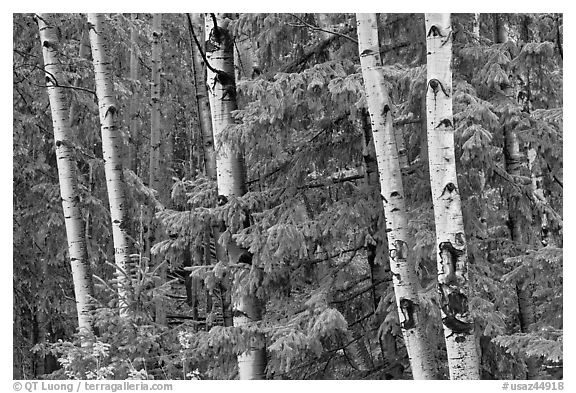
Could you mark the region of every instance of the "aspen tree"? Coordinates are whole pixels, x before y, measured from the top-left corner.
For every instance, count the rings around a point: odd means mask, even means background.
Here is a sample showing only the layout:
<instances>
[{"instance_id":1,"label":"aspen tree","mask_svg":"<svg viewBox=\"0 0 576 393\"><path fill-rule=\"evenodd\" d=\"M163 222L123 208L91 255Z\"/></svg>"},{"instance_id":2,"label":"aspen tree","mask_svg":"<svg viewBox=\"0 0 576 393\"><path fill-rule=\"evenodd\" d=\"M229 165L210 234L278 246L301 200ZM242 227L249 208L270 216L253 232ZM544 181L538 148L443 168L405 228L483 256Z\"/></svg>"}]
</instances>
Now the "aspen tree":
<instances>
[{"instance_id":1,"label":"aspen tree","mask_svg":"<svg viewBox=\"0 0 576 393\"><path fill-rule=\"evenodd\" d=\"M91 301L94 294L91 271L87 253L83 222L77 180L75 150L73 145L69 117L70 108L67 101L65 90L61 85L65 80L59 58L60 43L58 39L58 27L53 22L52 16L48 14L37 14L36 18L39 28L44 64L46 85L49 97L51 111L60 188L66 230L77 312L79 331L83 338L83 344L87 343L85 336L92 334L91 317L90 313L92 309Z\"/></svg>"},{"instance_id":2,"label":"aspen tree","mask_svg":"<svg viewBox=\"0 0 576 393\"><path fill-rule=\"evenodd\" d=\"M152 65L151 76L151 117L150 140L149 171L149 187L158 192L157 197L162 204L166 203L168 198L166 194L168 187L163 183L164 176L162 168L164 163L161 158L163 151L163 142L161 112L161 92L162 56L162 14L154 13L152 21L152 38L151 61ZM155 299L156 323L163 325L167 323L165 309L166 305L160 294L156 294ZM151 248L159 233L159 229L154 214L156 208L152 208L150 219L148 247ZM166 280L166 269L164 264L158 269L159 279L155 287L163 285ZM157 259L150 254L150 260ZM154 264L162 263L162 261L156 260Z\"/></svg>"},{"instance_id":3,"label":"aspen tree","mask_svg":"<svg viewBox=\"0 0 576 393\"><path fill-rule=\"evenodd\" d=\"M191 36L192 63L193 67L196 102L202 139L205 173L208 178L217 182L216 157L212 120L206 74L207 70L203 55L205 49L200 40L205 33L203 15L195 13L186 15ZM224 326L233 326L229 283L230 279L226 276L222 278L217 287L213 289L211 294L207 294L207 309L217 314L217 308L221 305ZM213 237L217 260L225 260L226 252L217 240L220 235L219 227L214 227L206 231L204 252L206 264L211 264L210 242ZM212 295L217 301L212 303Z\"/></svg>"},{"instance_id":4,"label":"aspen tree","mask_svg":"<svg viewBox=\"0 0 576 393\"><path fill-rule=\"evenodd\" d=\"M454 133L452 107L452 70L451 66L452 50L452 31L450 14L426 14L425 18L427 39L427 132L431 187L436 231L436 249L438 272L438 285L449 367L450 379L479 379L479 358L476 346L473 321L469 310L468 301L470 294L468 274L467 244L464 229L460 196L457 179L454 146Z\"/></svg>"},{"instance_id":5,"label":"aspen tree","mask_svg":"<svg viewBox=\"0 0 576 393\"><path fill-rule=\"evenodd\" d=\"M211 110L214 138L217 142L219 135L229 126L233 124L232 111L237 110L233 52L233 39L227 28L229 20L221 15L206 14L205 23L207 70L207 84L209 88L209 97ZM245 175L245 167L241 153L235 151L226 143L221 143L216 157L217 183L220 204L226 203L228 196L241 196L246 192ZM262 306L255 295L243 293L233 299L234 326L245 326L262 319ZM238 356L239 379L264 379L266 364L266 347L256 349L252 349ZM237 263L243 251L231 240L225 247L228 259L226 262Z\"/></svg>"},{"instance_id":6,"label":"aspen tree","mask_svg":"<svg viewBox=\"0 0 576 393\"><path fill-rule=\"evenodd\" d=\"M378 41L378 27L376 14L357 14L359 52L366 93L366 99L370 115L380 182L381 193L385 212L390 263L400 323L410 362L414 379L434 379L436 375L436 367L430 341L425 334L425 327L418 292L418 283L414 262L409 260L407 221L407 213L395 132L393 128L392 109L383 73Z\"/></svg>"},{"instance_id":7,"label":"aspen tree","mask_svg":"<svg viewBox=\"0 0 576 393\"><path fill-rule=\"evenodd\" d=\"M123 140L118 124L119 109L115 98L112 77L111 65L108 56L108 45L105 36L105 23L103 14L87 14L95 77L96 93L98 100L100 122L101 126L102 148L111 218L119 299L120 316L126 316L128 311L130 286L129 271L132 245L127 231L128 225L128 218L127 203L125 195L125 183L123 175L122 154Z\"/></svg>"}]
</instances>

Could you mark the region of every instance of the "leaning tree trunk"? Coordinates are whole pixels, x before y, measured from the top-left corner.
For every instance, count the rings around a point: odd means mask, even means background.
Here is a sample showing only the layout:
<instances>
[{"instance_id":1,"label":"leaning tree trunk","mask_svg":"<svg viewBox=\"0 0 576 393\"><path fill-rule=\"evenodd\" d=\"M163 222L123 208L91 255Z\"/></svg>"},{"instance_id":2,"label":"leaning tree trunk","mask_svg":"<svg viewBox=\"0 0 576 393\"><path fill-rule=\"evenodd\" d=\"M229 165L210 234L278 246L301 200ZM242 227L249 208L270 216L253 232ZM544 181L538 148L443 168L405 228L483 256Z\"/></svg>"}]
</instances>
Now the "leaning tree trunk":
<instances>
[{"instance_id":1,"label":"leaning tree trunk","mask_svg":"<svg viewBox=\"0 0 576 393\"><path fill-rule=\"evenodd\" d=\"M378 27L376 14L357 14L359 50L368 107L370 114L378 167L382 199L385 211L390 262L401 328L408 353L414 379L436 379L437 369L434 360L433 348L429 345L430 341L425 334L425 322L418 294L418 281L414 264L409 259L407 216L404 191L392 118L392 110L382 68L378 43Z\"/></svg>"},{"instance_id":2,"label":"leaning tree trunk","mask_svg":"<svg viewBox=\"0 0 576 393\"><path fill-rule=\"evenodd\" d=\"M479 379L479 358L475 342L474 325L468 306L468 299L470 295L468 272L467 245L464 230L461 203L457 179L454 146L454 133L452 107L452 73L451 69L452 33L450 14L426 14L427 50L427 131L432 198L435 218L438 276L438 285L450 375L450 379Z\"/></svg>"},{"instance_id":3,"label":"leaning tree trunk","mask_svg":"<svg viewBox=\"0 0 576 393\"><path fill-rule=\"evenodd\" d=\"M120 316L127 316L129 304L130 281L129 275L131 244L127 230L128 226L128 215L122 164L122 150L123 144L122 135L118 125L118 114L119 110L115 98L112 79L111 65L107 53L108 47L105 35L105 23L103 14L88 14L88 20L95 77L96 93L98 100L100 122L101 126L102 148L110 209L115 257Z\"/></svg>"},{"instance_id":4,"label":"leaning tree trunk","mask_svg":"<svg viewBox=\"0 0 576 393\"><path fill-rule=\"evenodd\" d=\"M48 14L38 14L36 17L39 28L46 74L45 78L49 97L53 123L55 146L61 196L65 222L78 318L79 331L83 338L83 344L87 342L87 337L93 333L90 313L92 309L91 299L94 295L91 270L86 249L86 241L84 235L84 224L80 204L80 197L78 191L75 155L69 118L69 108L64 87L59 87L65 82L58 54L60 44L58 40L58 26L53 24L52 17Z\"/></svg>"},{"instance_id":5,"label":"leaning tree trunk","mask_svg":"<svg viewBox=\"0 0 576 393\"><path fill-rule=\"evenodd\" d=\"M207 14L205 21L206 31L207 83L210 88L209 96L212 116L212 126L215 140L229 126L233 124L232 111L236 110L236 91L234 75L233 48L233 40L230 33L227 29L228 20L214 14ZM220 204L225 204L230 196L241 196L246 192L244 163L241 153L234 151L228 143L222 143L216 158L218 197ZM234 326L245 326L262 319L262 306L254 294L243 293L233 299ZM253 348L238 356L239 379L265 379L266 349L264 344L261 348ZM232 241L225 246L228 258L224 262L237 263L248 254ZM263 334L259 334L257 341L264 341ZM238 279L233 285L239 284Z\"/></svg>"}]
</instances>

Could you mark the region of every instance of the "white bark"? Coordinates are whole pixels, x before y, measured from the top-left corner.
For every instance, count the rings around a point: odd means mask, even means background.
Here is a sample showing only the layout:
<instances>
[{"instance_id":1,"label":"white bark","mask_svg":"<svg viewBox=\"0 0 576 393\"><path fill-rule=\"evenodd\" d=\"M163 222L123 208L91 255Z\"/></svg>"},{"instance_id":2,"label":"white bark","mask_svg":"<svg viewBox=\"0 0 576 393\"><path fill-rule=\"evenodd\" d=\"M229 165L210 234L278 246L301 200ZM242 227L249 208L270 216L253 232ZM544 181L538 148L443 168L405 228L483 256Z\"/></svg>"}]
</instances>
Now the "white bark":
<instances>
[{"instance_id":1,"label":"white bark","mask_svg":"<svg viewBox=\"0 0 576 393\"><path fill-rule=\"evenodd\" d=\"M46 84L49 96L54 133L54 137L61 196L65 222L78 319L79 331L82 335L88 335L92 333L91 319L90 312L92 308L91 299L94 295L90 265L87 254L84 226L80 204L80 197L78 192L75 153L71 138L72 134L70 126L69 115L70 108L67 104L65 88L59 87L65 80L58 56L59 46L57 28L49 14L38 14L37 18L46 73Z\"/></svg>"},{"instance_id":2,"label":"white bark","mask_svg":"<svg viewBox=\"0 0 576 393\"><path fill-rule=\"evenodd\" d=\"M219 143L219 136L228 126L233 124L232 111L237 110L234 75L233 50L233 42L229 33L225 28L227 24L225 20L219 18L217 23L224 23L224 27L220 25L215 34L213 21L208 13L205 19L206 49L206 57L212 68L220 72L216 73L208 67L207 72L207 81L212 119L212 126L214 139L218 147L217 158L217 182L220 195L242 195L245 191L245 177L242 158L240 154L232 151L228 145Z\"/></svg>"},{"instance_id":3,"label":"white bark","mask_svg":"<svg viewBox=\"0 0 576 393\"><path fill-rule=\"evenodd\" d=\"M473 26L473 36L478 39L480 38L480 13L474 13Z\"/></svg>"},{"instance_id":4,"label":"white bark","mask_svg":"<svg viewBox=\"0 0 576 393\"><path fill-rule=\"evenodd\" d=\"M418 283L414 263L408 259L408 249L407 213L405 205L405 199L392 116L392 111L381 63L378 41L378 27L376 14L357 14L359 50L367 102L371 120L377 160L381 192L386 219L391 269L401 327L409 357L414 379L434 379L436 375L436 368L434 360L434 353L425 334L425 327L418 292Z\"/></svg>"},{"instance_id":5,"label":"white bark","mask_svg":"<svg viewBox=\"0 0 576 393\"><path fill-rule=\"evenodd\" d=\"M237 108L234 74L233 47L233 40L227 28L228 20L218 16L213 19L211 15L207 14L205 19L206 53L208 63L207 78L214 136L216 142L221 133L228 127L234 123L231 112ZM216 158L218 194L223 197L240 196L245 193L245 169L243 160L240 153L233 152L228 143L220 143ZM244 294L233 299L233 317L235 326L242 326L261 320L262 307L258 299L253 294ZM266 347L249 350L238 357L239 375L240 379L261 379L265 378L266 356ZM226 245L229 262L236 263L242 251L233 241ZM237 279L234 284L239 284Z\"/></svg>"},{"instance_id":6,"label":"white bark","mask_svg":"<svg viewBox=\"0 0 576 393\"><path fill-rule=\"evenodd\" d=\"M469 289L467 251L455 162L453 117L452 110L452 73L451 69L452 33L450 14L426 14L427 54L427 130L431 186L435 220L438 275L440 298L450 374L450 379L479 379L479 359L474 336L474 325L468 309Z\"/></svg>"},{"instance_id":7,"label":"white bark","mask_svg":"<svg viewBox=\"0 0 576 393\"><path fill-rule=\"evenodd\" d=\"M130 258L131 244L127 230L128 225L127 206L125 195L125 186L122 167L122 150L123 144L122 135L118 125L118 107L114 94L111 67L107 52L107 43L104 35L105 29L104 14L88 14L89 29L95 76L96 93L98 98L99 114L101 128L103 157L105 164L105 173L112 224L112 230L115 254L115 261L117 268L117 273L120 316L126 316L129 304L129 293L130 281L127 275L130 264Z\"/></svg>"}]
</instances>

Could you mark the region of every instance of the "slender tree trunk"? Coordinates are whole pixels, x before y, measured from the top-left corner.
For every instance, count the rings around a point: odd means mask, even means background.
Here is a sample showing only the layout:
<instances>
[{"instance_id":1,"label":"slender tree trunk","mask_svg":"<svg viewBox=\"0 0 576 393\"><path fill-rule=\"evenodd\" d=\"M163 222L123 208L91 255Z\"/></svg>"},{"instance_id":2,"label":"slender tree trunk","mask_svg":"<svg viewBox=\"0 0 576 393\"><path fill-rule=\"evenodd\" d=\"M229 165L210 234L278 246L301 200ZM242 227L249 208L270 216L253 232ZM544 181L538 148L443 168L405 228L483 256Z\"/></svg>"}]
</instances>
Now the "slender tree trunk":
<instances>
[{"instance_id":1,"label":"slender tree trunk","mask_svg":"<svg viewBox=\"0 0 576 393\"><path fill-rule=\"evenodd\" d=\"M214 145L214 138L212 126L212 120L207 88L206 73L206 67L200 51L193 38L192 46L193 66L194 78L200 126L202 133L202 137L204 153L204 160L206 171L206 175L211 179L216 180L216 157ZM200 43L204 24L200 14L188 14L190 24L194 26L194 29L199 28L195 33Z\"/></svg>"},{"instance_id":2,"label":"slender tree trunk","mask_svg":"<svg viewBox=\"0 0 576 393\"><path fill-rule=\"evenodd\" d=\"M91 299L94 295L91 270L86 249L86 240L84 236L84 224L80 204L80 197L78 191L75 155L69 118L69 108L66 97L65 89L59 86L64 82L64 78L58 55L60 44L58 40L57 26L53 24L51 16L47 14L39 14L36 19L39 27L46 77L46 84L48 92L52 116L59 180L67 237L69 254L73 280L78 319L79 332L83 336L82 343L87 344L89 335L93 332L90 313L92 309Z\"/></svg>"},{"instance_id":3,"label":"slender tree trunk","mask_svg":"<svg viewBox=\"0 0 576 393\"><path fill-rule=\"evenodd\" d=\"M197 109L202 141L205 173L207 177L217 182L216 157L212 120L207 81L206 77L207 71L202 53L205 49L201 42L205 41L201 38L205 36L204 21L201 14L187 14L188 25L191 35L191 44L192 60ZM229 299L229 294L225 288L230 285L225 284L219 288L218 293L211 294L218 298L213 302L212 297L207 294L206 313L210 309L214 313L213 307L218 307L219 304L223 304L222 314L224 326L232 326L232 319L229 311L230 301L221 302L220 299ZM210 241L215 238L214 245L216 253L216 259L221 260L225 259L225 251L217 240L220 235L219 228L215 226L209 230L205 238L205 247L206 265L211 264ZM227 282L230 278L224 278Z\"/></svg>"},{"instance_id":4,"label":"slender tree trunk","mask_svg":"<svg viewBox=\"0 0 576 393\"><path fill-rule=\"evenodd\" d=\"M138 132L138 92L137 83L139 76L139 68L137 52L137 46L138 32L134 25L132 25L130 29L130 63L129 78L132 84L132 93L129 100L128 122L129 126L128 153L127 162L128 160L128 166L134 173L138 174L138 164L136 158L138 154L139 139ZM132 23L134 24L137 19L137 14L133 13L131 16Z\"/></svg>"},{"instance_id":5,"label":"slender tree trunk","mask_svg":"<svg viewBox=\"0 0 576 393\"><path fill-rule=\"evenodd\" d=\"M206 54L209 65L207 75L207 83L211 90L209 96L211 109L214 138L217 139L224 129L233 123L232 112L237 108L233 56L233 40L227 28L228 20L213 14L207 14L205 21L206 31ZM226 203L228 196L242 196L246 192L244 163L241 153L233 151L229 144L223 143L216 158L217 180L220 204ZM255 348L238 356L239 379L264 379L266 364L266 347ZM232 300L234 321L234 326L245 326L261 319L262 306L254 294L244 294ZM245 250L240 249L233 241L225 246L229 262L236 263L246 254ZM257 339L264 341L264 337L260 335Z\"/></svg>"},{"instance_id":6,"label":"slender tree trunk","mask_svg":"<svg viewBox=\"0 0 576 393\"><path fill-rule=\"evenodd\" d=\"M153 14L152 29L152 39L151 60L152 66L151 75L151 118L150 141L149 168L149 187L157 191L157 197L160 202L166 204L166 188L163 180L164 176L161 156L163 152L163 141L161 115L161 102L162 44L161 40L162 34L162 14L157 13ZM149 231L148 246L150 249L158 238L160 231L157 221L154 216L156 208L152 207L149 213ZM166 313L165 309L166 305L162 295L158 294L154 298L156 312L155 319L156 323L163 325L167 325ZM157 288L161 286L166 282L166 269L163 265L158 271L159 279L156 283ZM150 255L152 266L162 262L158 257Z\"/></svg>"},{"instance_id":7,"label":"slender tree trunk","mask_svg":"<svg viewBox=\"0 0 576 393\"><path fill-rule=\"evenodd\" d=\"M376 14L357 14L359 50L368 107L370 114L379 173L381 193L385 212L390 262L400 322L409 357L414 379L435 379L437 373L433 350L425 333L425 323L418 295L418 282L414 263L408 260L409 256L407 222L407 213L404 200L404 193L395 134L393 128L392 112L381 63L378 45L378 27Z\"/></svg>"},{"instance_id":8,"label":"slender tree trunk","mask_svg":"<svg viewBox=\"0 0 576 393\"><path fill-rule=\"evenodd\" d=\"M452 31L450 14L426 14L427 54L427 102L428 146L431 186L435 220L438 274L438 285L450 375L450 379L479 379L479 358L475 342L474 325L468 306L469 291L467 246L463 223L461 203L457 179L454 146L454 134L452 108L452 72L451 68L452 48Z\"/></svg>"},{"instance_id":9,"label":"slender tree trunk","mask_svg":"<svg viewBox=\"0 0 576 393\"><path fill-rule=\"evenodd\" d=\"M96 94L98 98L99 113L101 128L103 157L105 164L105 173L112 224L112 228L118 288L120 315L125 317L128 312L129 303L130 283L128 272L130 265L130 257L132 245L127 231L128 223L127 201L125 195L125 182L123 177L122 160L123 141L121 132L118 125L118 115L119 110L115 98L112 79L111 65L108 56L108 47L105 35L105 23L103 14L88 14L88 20L96 84Z\"/></svg>"},{"instance_id":10,"label":"slender tree trunk","mask_svg":"<svg viewBox=\"0 0 576 393\"><path fill-rule=\"evenodd\" d=\"M363 158L365 170L365 180L368 192L376 203L378 211L372 222L369 232L376 242L367 246L367 261L370 268L370 272L372 287L373 309L375 313L375 319L377 323L382 323L385 316L380 313L376 313L380 303L384 289L388 285L383 281L387 281L391 279L390 270L386 268L386 264L390 265L387 258L388 252L385 236L385 219L384 208L381 202L381 192L375 146L368 111L362 110L360 116L360 121L364 136L362 145L363 149ZM391 363L396 360L396 336L390 331L386 331L383 336L378 337L382 358Z\"/></svg>"}]
</instances>

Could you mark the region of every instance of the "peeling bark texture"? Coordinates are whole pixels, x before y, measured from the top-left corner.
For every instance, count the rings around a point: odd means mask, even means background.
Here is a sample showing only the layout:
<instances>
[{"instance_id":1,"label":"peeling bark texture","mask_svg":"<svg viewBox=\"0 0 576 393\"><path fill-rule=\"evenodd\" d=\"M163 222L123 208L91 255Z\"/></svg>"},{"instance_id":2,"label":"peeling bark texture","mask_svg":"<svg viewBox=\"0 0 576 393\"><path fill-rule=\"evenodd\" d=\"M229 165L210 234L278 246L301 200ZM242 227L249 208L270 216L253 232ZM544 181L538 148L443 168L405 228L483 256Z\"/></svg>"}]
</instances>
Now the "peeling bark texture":
<instances>
[{"instance_id":1,"label":"peeling bark texture","mask_svg":"<svg viewBox=\"0 0 576 393\"><path fill-rule=\"evenodd\" d=\"M46 84L49 97L52 118L61 198L64 216L75 297L78 319L79 333L84 336L82 340L83 345L87 343L87 337L93 333L90 312L93 308L91 301L94 295L91 271L87 253L80 199L78 191L75 154L75 150L71 140L72 134L70 126L69 113L70 108L67 104L65 89L58 85L65 80L63 74L59 59L58 50L60 44L58 41L57 24L54 24L52 16L48 14L38 14L36 18L39 28L43 56L46 73Z\"/></svg>"},{"instance_id":2,"label":"peeling bark texture","mask_svg":"<svg viewBox=\"0 0 576 393\"><path fill-rule=\"evenodd\" d=\"M102 148L111 217L117 280L120 315L125 317L128 312L130 293L130 281L128 276L130 268L130 257L132 246L127 230L128 226L128 215L122 164L122 152L123 144L122 135L118 125L118 116L119 108L116 102L113 86L111 67L108 56L108 47L105 36L105 19L103 14L88 14L89 30L96 84L96 93L98 101L102 140Z\"/></svg>"},{"instance_id":3,"label":"peeling bark texture","mask_svg":"<svg viewBox=\"0 0 576 393\"><path fill-rule=\"evenodd\" d=\"M380 181L381 192L385 214L391 270L402 332L408 353L414 379L433 379L437 377L437 371L434 359L434 352L426 335L424 322L418 296L418 281L414 264L409 261L407 241L407 213L404 200L404 192L396 142L396 135L393 129L392 110L384 78L378 45L378 27L376 14L357 14L358 36L361 67L365 86L367 103L370 114Z\"/></svg>"},{"instance_id":4,"label":"peeling bark texture","mask_svg":"<svg viewBox=\"0 0 576 393\"><path fill-rule=\"evenodd\" d=\"M457 178L454 147L454 131L452 117L452 72L451 68L452 48L452 31L450 14L425 14L427 41L427 132L431 187L435 219L439 293L448 359L450 379L479 379L479 358L475 341L473 321L468 308L469 285L468 276L468 263L461 204Z\"/></svg>"},{"instance_id":5,"label":"peeling bark texture","mask_svg":"<svg viewBox=\"0 0 576 393\"><path fill-rule=\"evenodd\" d=\"M219 14L206 14L205 21L205 34L206 40L205 47L207 62L207 81L211 110L214 139L218 142L219 135L228 127L234 124L231 112L237 109L235 79L234 72L233 39L227 28L229 20ZM227 143L220 143L216 159L216 175L219 198L225 202L229 196L242 196L246 191L246 178L244 161L241 152L234 152ZM264 379L266 374L266 351L264 334L256 334L257 341L262 341L262 346L257 346L238 356L239 379ZM237 288L233 288L236 294L232 300L234 326L245 326L261 320L262 306L260 300L252 293L238 293ZM232 241L224 247L228 257L221 262L237 263L245 252ZM233 285L237 285L239 280L234 280Z\"/></svg>"}]
</instances>

